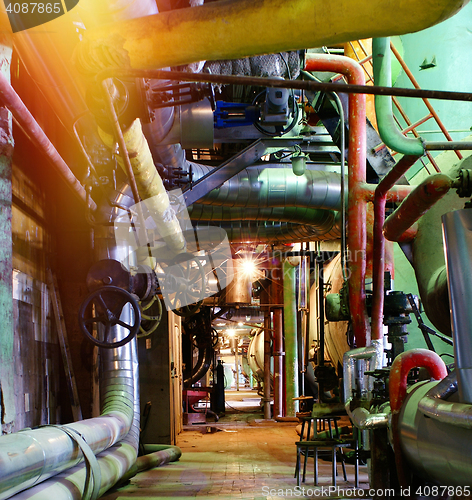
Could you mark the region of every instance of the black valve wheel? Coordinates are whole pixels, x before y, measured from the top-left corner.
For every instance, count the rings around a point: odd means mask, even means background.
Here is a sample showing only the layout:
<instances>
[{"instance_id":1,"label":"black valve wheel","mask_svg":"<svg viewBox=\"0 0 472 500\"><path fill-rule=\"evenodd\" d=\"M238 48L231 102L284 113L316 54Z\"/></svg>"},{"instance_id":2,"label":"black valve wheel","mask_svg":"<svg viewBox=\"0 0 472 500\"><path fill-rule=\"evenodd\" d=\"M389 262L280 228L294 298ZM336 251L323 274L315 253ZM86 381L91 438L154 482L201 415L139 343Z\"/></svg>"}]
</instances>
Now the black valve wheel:
<instances>
[{"instance_id":1,"label":"black valve wheel","mask_svg":"<svg viewBox=\"0 0 472 500\"><path fill-rule=\"evenodd\" d=\"M79 326L84 335L97 346L105 348L115 348L123 346L132 340L139 331L141 320L141 312L137 301L132 294L121 288L113 286L106 286L96 290L89 295L82 304L79 311ZM111 341L112 328L118 325L129 331L129 334L121 340L117 341ZM123 309L129 303L133 311L134 318L132 325L120 319ZM93 334L94 325L96 325L97 337Z\"/></svg>"}]
</instances>

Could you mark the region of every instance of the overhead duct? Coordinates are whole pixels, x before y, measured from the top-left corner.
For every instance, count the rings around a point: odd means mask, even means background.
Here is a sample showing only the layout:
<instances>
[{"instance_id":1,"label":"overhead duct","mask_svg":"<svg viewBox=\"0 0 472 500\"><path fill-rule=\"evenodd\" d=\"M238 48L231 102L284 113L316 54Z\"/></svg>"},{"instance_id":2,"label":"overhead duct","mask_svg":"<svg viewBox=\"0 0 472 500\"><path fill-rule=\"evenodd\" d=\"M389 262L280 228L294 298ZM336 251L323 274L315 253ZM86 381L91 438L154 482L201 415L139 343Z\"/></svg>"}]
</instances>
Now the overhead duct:
<instances>
[{"instance_id":1,"label":"overhead duct","mask_svg":"<svg viewBox=\"0 0 472 500\"><path fill-rule=\"evenodd\" d=\"M247 168L227 181L220 187L213 190L199 201L199 203L231 207L308 207L314 209L340 210L341 206L340 175L335 173L307 169L303 176L296 176L290 168L275 168L281 165L274 162ZM195 182L213 169L212 167L192 163Z\"/></svg>"}]
</instances>

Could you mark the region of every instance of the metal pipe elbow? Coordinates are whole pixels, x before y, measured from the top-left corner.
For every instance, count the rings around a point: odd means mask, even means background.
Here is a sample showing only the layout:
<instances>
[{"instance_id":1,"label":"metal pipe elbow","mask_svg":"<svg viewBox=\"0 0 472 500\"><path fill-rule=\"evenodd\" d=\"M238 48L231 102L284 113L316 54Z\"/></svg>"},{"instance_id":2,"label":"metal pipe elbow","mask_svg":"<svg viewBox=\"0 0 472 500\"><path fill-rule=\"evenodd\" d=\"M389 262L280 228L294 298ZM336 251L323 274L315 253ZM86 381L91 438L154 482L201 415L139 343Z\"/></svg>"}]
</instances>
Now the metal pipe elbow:
<instances>
[{"instance_id":1,"label":"metal pipe elbow","mask_svg":"<svg viewBox=\"0 0 472 500\"><path fill-rule=\"evenodd\" d=\"M450 403L445 400L458 390L456 373L453 372L445 378L426 393L424 397L418 402L418 410L426 416L442 423L465 428L472 429L472 405L461 403Z\"/></svg>"}]
</instances>

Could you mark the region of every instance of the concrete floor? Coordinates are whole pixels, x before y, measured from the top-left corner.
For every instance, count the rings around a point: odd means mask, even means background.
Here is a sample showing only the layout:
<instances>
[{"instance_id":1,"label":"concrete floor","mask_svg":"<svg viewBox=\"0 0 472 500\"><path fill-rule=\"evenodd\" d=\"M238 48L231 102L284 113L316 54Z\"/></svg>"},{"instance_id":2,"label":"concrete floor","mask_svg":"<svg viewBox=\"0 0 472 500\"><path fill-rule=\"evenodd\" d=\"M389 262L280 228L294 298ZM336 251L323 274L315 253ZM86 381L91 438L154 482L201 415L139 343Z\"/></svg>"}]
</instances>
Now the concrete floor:
<instances>
[{"instance_id":1,"label":"concrete floor","mask_svg":"<svg viewBox=\"0 0 472 500\"><path fill-rule=\"evenodd\" d=\"M313 483L313 461L310 457L308 463L307 481L297 489L294 474L296 455L295 441L299 440L295 429L296 423L264 421L258 405L260 399L254 391L227 392L227 414L216 423L196 426L186 426L184 432L179 435L177 444L182 450L180 461L138 474L129 484L105 495L104 500L123 500L157 498L162 499L169 498L250 499L267 500L296 497L301 498L369 498L366 493L354 494L354 466L347 464L348 482L343 480L340 464L337 490L329 489L331 482L331 462L320 460L320 487L315 487ZM368 489L366 468L361 466L360 488Z\"/></svg>"}]
</instances>

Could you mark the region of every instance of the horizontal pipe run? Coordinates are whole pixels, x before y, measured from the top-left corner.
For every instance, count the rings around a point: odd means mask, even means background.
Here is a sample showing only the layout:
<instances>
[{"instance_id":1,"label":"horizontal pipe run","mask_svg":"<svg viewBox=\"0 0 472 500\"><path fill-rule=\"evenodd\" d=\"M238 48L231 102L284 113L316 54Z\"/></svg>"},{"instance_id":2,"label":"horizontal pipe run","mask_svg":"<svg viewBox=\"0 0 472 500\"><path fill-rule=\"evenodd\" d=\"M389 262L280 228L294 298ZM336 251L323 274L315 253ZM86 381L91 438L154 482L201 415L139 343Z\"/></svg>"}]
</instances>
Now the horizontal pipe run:
<instances>
[{"instance_id":1,"label":"horizontal pipe run","mask_svg":"<svg viewBox=\"0 0 472 500\"><path fill-rule=\"evenodd\" d=\"M451 150L457 151L464 150L472 150L472 142L468 141L460 141L438 142L425 142L425 150L436 150L440 151Z\"/></svg>"},{"instance_id":2,"label":"horizontal pipe run","mask_svg":"<svg viewBox=\"0 0 472 500\"><path fill-rule=\"evenodd\" d=\"M385 176L380 182L375 190L374 201L374 217L373 240L373 294L371 326L372 330L372 339L383 339L383 317L384 295L385 246L385 240L382 231L385 218L385 210L386 200L388 192L394 185L408 170L416 161L418 157L414 155L409 155L403 157Z\"/></svg>"},{"instance_id":3,"label":"horizontal pipe run","mask_svg":"<svg viewBox=\"0 0 472 500\"><path fill-rule=\"evenodd\" d=\"M4 76L0 74L0 100L6 108L10 111L17 122L31 141L49 160L57 172L80 200L88 205L91 209L95 211L97 207L94 201L89 198L85 189L78 180L60 155L44 132L8 81Z\"/></svg>"},{"instance_id":4,"label":"horizontal pipe run","mask_svg":"<svg viewBox=\"0 0 472 500\"><path fill-rule=\"evenodd\" d=\"M445 174L434 174L420 184L406 197L402 203L386 220L383 227L383 233L386 239L392 241L396 241L423 215L439 200L447 193L452 186L453 180Z\"/></svg>"},{"instance_id":5,"label":"horizontal pipe run","mask_svg":"<svg viewBox=\"0 0 472 500\"><path fill-rule=\"evenodd\" d=\"M191 73L176 71L152 70L127 70L118 69L103 71L96 76L98 81L112 77L135 78L146 78L183 81L256 86L305 90L317 92L331 92L353 94L366 94L403 97L422 98L472 102L472 93L462 92L401 88L348 83L341 86L335 83L306 80L278 80L273 78L259 77L251 77L231 75L218 75L202 73ZM332 57L343 57L341 56L328 56Z\"/></svg>"}]
</instances>

